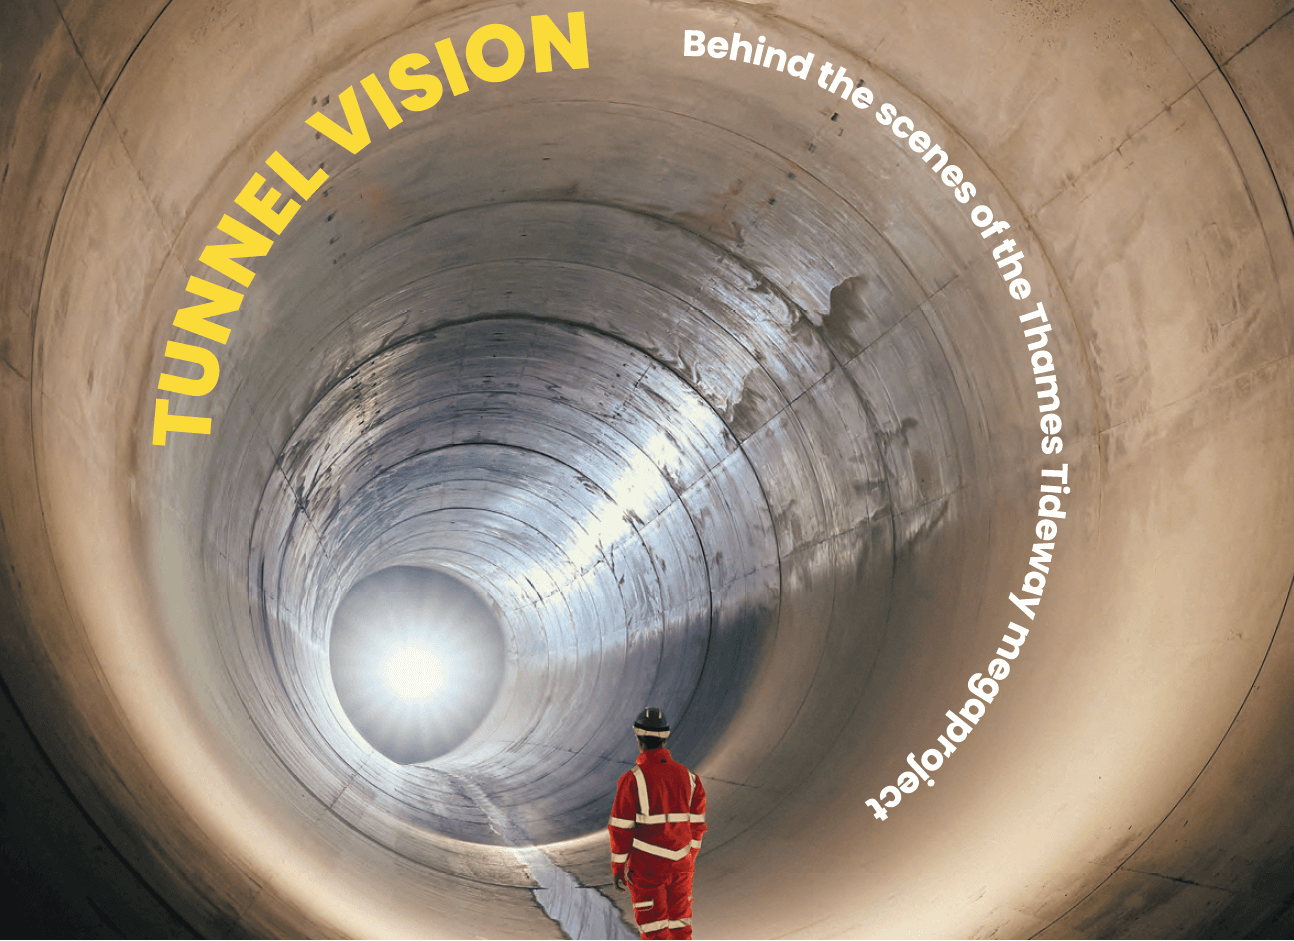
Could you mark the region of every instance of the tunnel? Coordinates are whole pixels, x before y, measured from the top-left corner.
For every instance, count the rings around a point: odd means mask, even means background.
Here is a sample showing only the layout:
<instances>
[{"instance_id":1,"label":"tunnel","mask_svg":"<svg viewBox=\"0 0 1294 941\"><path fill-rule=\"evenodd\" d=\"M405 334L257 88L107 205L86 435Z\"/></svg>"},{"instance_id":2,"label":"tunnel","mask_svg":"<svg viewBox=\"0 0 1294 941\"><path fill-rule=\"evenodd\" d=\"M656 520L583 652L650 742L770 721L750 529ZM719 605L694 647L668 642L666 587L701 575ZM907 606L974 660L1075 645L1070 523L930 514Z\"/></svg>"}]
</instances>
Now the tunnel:
<instances>
[{"instance_id":1,"label":"tunnel","mask_svg":"<svg viewBox=\"0 0 1294 941\"><path fill-rule=\"evenodd\" d=\"M1294 226L1294 4L1287 0L706 0L598 0L565 6L468 0L10 0L0 15L0 296L0 510L3 712L2 866L16 909L54 933L88 936L633 937L632 908L611 884L606 824L617 780L634 762L633 716L658 705L671 721L670 751L705 783L708 831L695 868L696 937L1286 937L1294 927L1294 641L1284 619L1294 573ZM419 712L355 663L392 654L400 630L436 657L437 698Z\"/></svg>"}]
</instances>

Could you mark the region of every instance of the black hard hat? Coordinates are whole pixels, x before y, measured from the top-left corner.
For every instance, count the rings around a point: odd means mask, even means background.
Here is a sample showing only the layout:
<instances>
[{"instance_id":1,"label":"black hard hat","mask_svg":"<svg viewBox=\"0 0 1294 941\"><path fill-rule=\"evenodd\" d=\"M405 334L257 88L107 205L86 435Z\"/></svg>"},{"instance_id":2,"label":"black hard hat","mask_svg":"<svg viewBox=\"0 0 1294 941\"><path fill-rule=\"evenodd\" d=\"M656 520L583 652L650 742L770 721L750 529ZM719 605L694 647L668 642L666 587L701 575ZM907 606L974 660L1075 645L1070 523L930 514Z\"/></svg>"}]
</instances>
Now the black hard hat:
<instances>
[{"instance_id":1,"label":"black hard hat","mask_svg":"<svg viewBox=\"0 0 1294 941\"><path fill-rule=\"evenodd\" d=\"M670 728L662 710L656 707L646 707L639 715L634 723L635 734L664 738L668 737Z\"/></svg>"}]
</instances>

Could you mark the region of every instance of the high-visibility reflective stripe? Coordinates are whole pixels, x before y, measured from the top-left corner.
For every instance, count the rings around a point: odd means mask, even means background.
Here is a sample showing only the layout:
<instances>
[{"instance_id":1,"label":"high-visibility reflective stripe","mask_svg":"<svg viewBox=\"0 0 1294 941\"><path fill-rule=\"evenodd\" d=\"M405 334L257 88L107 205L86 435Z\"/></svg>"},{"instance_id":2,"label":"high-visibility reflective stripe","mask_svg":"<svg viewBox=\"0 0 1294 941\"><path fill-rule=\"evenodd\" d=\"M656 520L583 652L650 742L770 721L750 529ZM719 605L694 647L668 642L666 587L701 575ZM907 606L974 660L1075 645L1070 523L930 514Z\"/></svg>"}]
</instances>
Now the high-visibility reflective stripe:
<instances>
[{"instance_id":1,"label":"high-visibility reflective stripe","mask_svg":"<svg viewBox=\"0 0 1294 941\"><path fill-rule=\"evenodd\" d=\"M649 900L637 903L634 903L633 908L646 908L650 907L654 904L653 900Z\"/></svg>"},{"instance_id":2,"label":"high-visibility reflective stripe","mask_svg":"<svg viewBox=\"0 0 1294 941\"><path fill-rule=\"evenodd\" d=\"M696 781L696 775L689 771L689 793L688 802L690 807L695 791Z\"/></svg>"},{"instance_id":3,"label":"high-visibility reflective stripe","mask_svg":"<svg viewBox=\"0 0 1294 941\"><path fill-rule=\"evenodd\" d=\"M690 844L691 847L698 848L701 846L701 839L693 839Z\"/></svg>"},{"instance_id":4,"label":"high-visibility reflective stripe","mask_svg":"<svg viewBox=\"0 0 1294 941\"><path fill-rule=\"evenodd\" d=\"M683 858L690 853L692 846L686 845L676 850L669 850L643 841L639 839L633 839L633 847L653 855L676 861Z\"/></svg>"},{"instance_id":5,"label":"high-visibility reflective stripe","mask_svg":"<svg viewBox=\"0 0 1294 941\"><path fill-rule=\"evenodd\" d=\"M692 925L692 918L683 918L685 919L670 920L668 924L669 928L674 928L688 926Z\"/></svg>"},{"instance_id":6,"label":"high-visibility reflective stripe","mask_svg":"<svg viewBox=\"0 0 1294 941\"><path fill-rule=\"evenodd\" d=\"M622 863L627 861L629 853L621 854L611 854L611 859L613 863Z\"/></svg>"},{"instance_id":7,"label":"high-visibility reflective stripe","mask_svg":"<svg viewBox=\"0 0 1294 941\"><path fill-rule=\"evenodd\" d=\"M639 815L648 815L650 810L648 793L645 778L640 768L636 767L632 770L636 780L639 798Z\"/></svg>"},{"instance_id":8,"label":"high-visibility reflective stripe","mask_svg":"<svg viewBox=\"0 0 1294 941\"><path fill-rule=\"evenodd\" d=\"M693 819L693 815L686 813L671 813L654 815L638 814L635 819L637 823L644 824L658 824L670 822L686 822Z\"/></svg>"},{"instance_id":9,"label":"high-visibility reflective stripe","mask_svg":"<svg viewBox=\"0 0 1294 941\"><path fill-rule=\"evenodd\" d=\"M610 825L621 828L630 829L634 828L634 821L621 818L610 817Z\"/></svg>"},{"instance_id":10,"label":"high-visibility reflective stripe","mask_svg":"<svg viewBox=\"0 0 1294 941\"><path fill-rule=\"evenodd\" d=\"M640 932L644 934L660 930L669 926L670 923L666 920L657 921L638 925Z\"/></svg>"},{"instance_id":11,"label":"high-visibility reflective stripe","mask_svg":"<svg viewBox=\"0 0 1294 941\"><path fill-rule=\"evenodd\" d=\"M689 817L690 821L696 823L701 823L705 822L705 813L699 814L690 814Z\"/></svg>"}]
</instances>

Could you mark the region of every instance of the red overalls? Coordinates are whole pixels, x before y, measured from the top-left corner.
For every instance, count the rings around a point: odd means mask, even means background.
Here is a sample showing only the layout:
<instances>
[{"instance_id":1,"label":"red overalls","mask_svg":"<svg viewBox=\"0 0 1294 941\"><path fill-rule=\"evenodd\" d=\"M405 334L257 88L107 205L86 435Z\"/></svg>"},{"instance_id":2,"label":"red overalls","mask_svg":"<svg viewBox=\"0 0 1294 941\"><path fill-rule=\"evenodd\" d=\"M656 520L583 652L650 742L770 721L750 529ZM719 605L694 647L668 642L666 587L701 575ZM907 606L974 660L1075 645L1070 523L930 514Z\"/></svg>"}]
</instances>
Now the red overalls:
<instances>
[{"instance_id":1,"label":"red overalls","mask_svg":"<svg viewBox=\"0 0 1294 941\"><path fill-rule=\"evenodd\" d=\"M636 767L620 778L609 824L613 876L623 877L629 885L634 905L636 921L644 938L692 938L691 905L694 862L705 830L705 791L698 777L673 760L666 748L657 748L639 753Z\"/></svg>"}]
</instances>

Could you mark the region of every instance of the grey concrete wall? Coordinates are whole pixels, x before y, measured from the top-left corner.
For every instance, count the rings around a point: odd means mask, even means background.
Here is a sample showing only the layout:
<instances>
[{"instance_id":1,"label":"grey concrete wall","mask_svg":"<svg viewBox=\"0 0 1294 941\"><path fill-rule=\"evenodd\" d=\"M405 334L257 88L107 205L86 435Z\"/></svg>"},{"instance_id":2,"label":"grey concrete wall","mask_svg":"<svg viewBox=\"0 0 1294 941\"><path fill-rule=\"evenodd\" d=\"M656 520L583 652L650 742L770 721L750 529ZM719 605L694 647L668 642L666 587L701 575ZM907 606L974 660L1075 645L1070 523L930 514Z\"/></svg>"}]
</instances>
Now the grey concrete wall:
<instances>
[{"instance_id":1,"label":"grey concrete wall","mask_svg":"<svg viewBox=\"0 0 1294 941\"><path fill-rule=\"evenodd\" d=\"M606 932L609 895L605 820L616 779L633 758L628 722L648 702L674 719L673 751L707 782L710 826L695 885L697 936L1277 936L1290 927L1293 837L1289 627L1281 629L1294 572L1290 502L1294 148L1294 16L1290 2L865 2L656 4L609 0L586 4L589 68L535 72L529 17L569 11L530 3L84 3L26 0L3 10L0 106L0 397L6 864L45 921L83 934L566 936ZM350 584L394 564L433 566L475 587L504 625L506 674L490 713L455 752L420 765L398 765L372 750L339 708L328 667L330 617ZM359 84L403 55L455 43L496 22L525 36L525 65L505 82L480 81L389 128ZM1013 620L1030 631L981 721L932 776L878 820L869 807L947 727ZM279 234L234 204L253 172L294 196L265 162L277 150L303 172L329 175ZM733 60L683 56L685 29L815 55L807 80ZM1039 392L1022 319L1040 302L1047 312L1064 450L1043 454ZM173 325L191 276L246 295L205 339ZM242 274L200 261L226 213L274 241ZM940 146L976 190L966 201L878 116L886 102ZM304 123L317 111L340 122L345 88L356 88L373 141L354 155ZM1069 469L1052 558L1031 569L1044 469ZM220 378L203 396L158 390L159 375L197 376L165 353L171 341L208 350ZM152 438L156 400L212 422L211 433ZM875 96L861 109L815 81L828 60ZM1009 237L1031 290L1013 298L991 251ZM1011 228L983 238L970 210L981 204Z\"/></svg>"}]
</instances>

